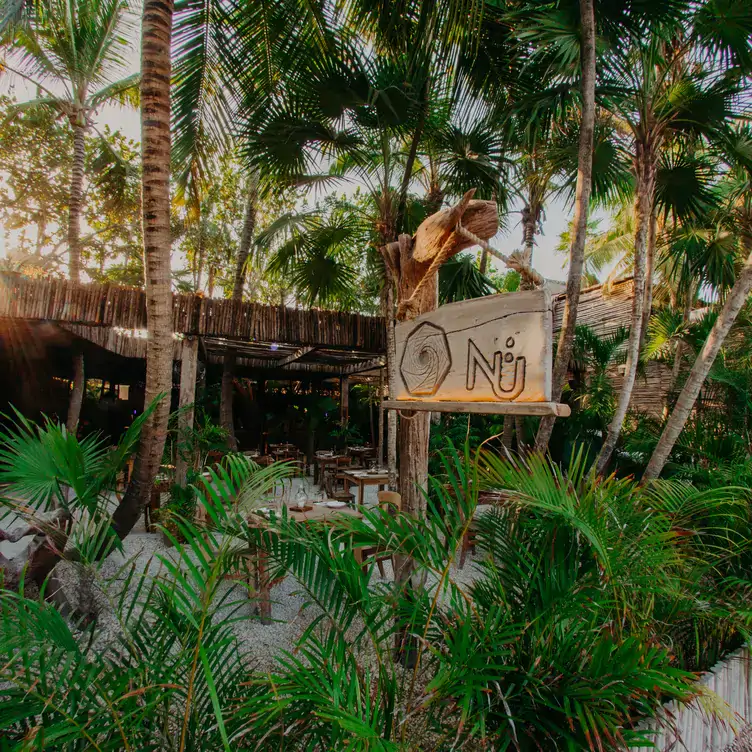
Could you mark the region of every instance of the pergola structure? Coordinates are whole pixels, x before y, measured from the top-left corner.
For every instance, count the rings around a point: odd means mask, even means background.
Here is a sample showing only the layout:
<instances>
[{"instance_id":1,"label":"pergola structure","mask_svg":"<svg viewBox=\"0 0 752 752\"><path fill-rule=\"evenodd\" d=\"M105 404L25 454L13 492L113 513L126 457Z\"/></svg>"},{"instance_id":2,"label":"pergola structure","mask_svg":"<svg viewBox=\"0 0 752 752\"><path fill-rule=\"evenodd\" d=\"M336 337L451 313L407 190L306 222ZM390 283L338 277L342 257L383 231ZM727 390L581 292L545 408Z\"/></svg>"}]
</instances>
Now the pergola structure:
<instances>
[{"instance_id":1,"label":"pergola structure","mask_svg":"<svg viewBox=\"0 0 752 752\"><path fill-rule=\"evenodd\" d=\"M334 311L310 310L176 294L173 306L173 330L176 335L176 361L183 358L184 342L196 337L202 356L210 362L222 358L226 352L235 352L240 368L267 369L290 376L300 372L345 376L371 370L383 364L386 342L383 318ZM0 317L58 324L73 334L121 356L135 358L145 358L146 303L144 290L114 285L81 284L63 280L29 279L17 274L0 274Z\"/></svg>"},{"instance_id":2,"label":"pergola structure","mask_svg":"<svg viewBox=\"0 0 752 752\"><path fill-rule=\"evenodd\" d=\"M235 354L235 375L260 381L309 381L340 380L343 416L348 413L347 394L350 381L380 381L381 371L385 364L386 338L383 318L335 311L311 310L208 298L198 295L175 294L173 304L174 360L181 363L180 406L193 402L198 360L207 365L221 363L227 353ZM27 338L81 346L95 361L107 360L116 372L122 372L146 357L146 312L145 293L142 289L106 284L79 284L65 280L31 279L15 273L2 273L0 277L0 326L0 335L22 328Z\"/></svg>"}]
</instances>

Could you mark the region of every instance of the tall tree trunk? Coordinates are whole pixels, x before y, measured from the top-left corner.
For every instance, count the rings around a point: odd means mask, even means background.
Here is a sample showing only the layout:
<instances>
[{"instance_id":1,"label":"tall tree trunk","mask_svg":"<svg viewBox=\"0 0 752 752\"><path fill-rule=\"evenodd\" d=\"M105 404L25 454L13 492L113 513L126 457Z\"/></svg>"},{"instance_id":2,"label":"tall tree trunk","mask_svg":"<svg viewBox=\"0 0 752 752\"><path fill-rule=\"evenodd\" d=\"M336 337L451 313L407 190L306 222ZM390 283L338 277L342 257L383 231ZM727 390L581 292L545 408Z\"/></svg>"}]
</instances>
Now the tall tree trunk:
<instances>
[{"instance_id":1,"label":"tall tree trunk","mask_svg":"<svg viewBox=\"0 0 752 752\"><path fill-rule=\"evenodd\" d=\"M646 263L645 299L642 318L641 333L640 352L643 349L647 336L649 324L652 312L653 288L653 280L655 264L655 250L657 226L657 219L655 211L655 205L653 205L649 225Z\"/></svg>"},{"instance_id":2,"label":"tall tree trunk","mask_svg":"<svg viewBox=\"0 0 752 752\"><path fill-rule=\"evenodd\" d=\"M258 192L255 180L252 178L245 209L243 225L236 260L232 297L232 301L242 301L246 275L246 268L252 244L256 221ZM236 352L227 351L224 356L223 365L222 382L220 396L220 423L228 433L228 444L233 451L237 450L237 442L234 429L233 406L234 391L233 386L236 361Z\"/></svg>"},{"instance_id":3,"label":"tall tree trunk","mask_svg":"<svg viewBox=\"0 0 752 752\"><path fill-rule=\"evenodd\" d=\"M489 256L487 249L482 249L481 257L480 261L479 268L480 273L485 275L487 272Z\"/></svg>"},{"instance_id":4,"label":"tall tree trunk","mask_svg":"<svg viewBox=\"0 0 752 752\"><path fill-rule=\"evenodd\" d=\"M670 383L666 393L666 399L663 411L663 418L666 419L669 415L672 395L679 381L684 358L685 349L685 341L679 340L676 344L674 355L674 360ZM695 286L690 283L686 292L686 297L682 320L685 325L689 323L694 302L695 292Z\"/></svg>"},{"instance_id":5,"label":"tall tree trunk","mask_svg":"<svg viewBox=\"0 0 752 752\"><path fill-rule=\"evenodd\" d=\"M196 292L200 292L202 285L202 281L205 256L205 252L203 238L203 233L202 220L200 217L197 228L197 252L196 275Z\"/></svg>"},{"instance_id":6,"label":"tall tree trunk","mask_svg":"<svg viewBox=\"0 0 752 752\"><path fill-rule=\"evenodd\" d=\"M73 131L73 158L69 198L69 212L67 234L69 250L69 275L72 282L80 282L81 262L80 235L80 223L85 165L85 146L86 126L76 118L72 118L71 123Z\"/></svg>"},{"instance_id":7,"label":"tall tree trunk","mask_svg":"<svg viewBox=\"0 0 752 752\"><path fill-rule=\"evenodd\" d=\"M537 219L536 215L539 211L528 203L523 209L522 213L523 231L523 252L522 265L529 268L532 267L532 261L535 242L535 238L537 223ZM521 289L532 289L532 286L527 278L523 277L521 280Z\"/></svg>"},{"instance_id":8,"label":"tall tree trunk","mask_svg":"<svg viewBox=\"0 0 752 752\"><path fill-rule=\"evenodd\" d=\"M73 159L69 198L69 210L67 236L69 251L69 275L72 282L80 282L81 262L80 235L80 223L85 163L85 146L86 126L76 119L71 119L73 133ZM84 391L84 354L78 350L73 355L74 380L70 396L66 424L67 430L74 433L79 421Z\"/></svg>"},{"instance_id":9,"label":"tall tree trunk","mask_svg":"<svg viewBox=\"0 0 752 752\"><path fill-rule=\"evenodd\" d=\"M145 407L161 395L161 399L143 428L130 484L113 517L113 528L122 539L132 529L149 499L152 486L161 462L167 431L172 380L173 349L172 302L170 271L170 172L171 140L170 123L171 37L174 0L144 0L142 22L141 73L142 176L142 203L147 316L147 355Z\"/></svg>"},{"instance_id":10,"label":"tall tree trunk","mask_svg":"<svg viewBox=\"0 0 752 752\"><path fill-rule=\"evenodd\" d=\"M747 298L752 290L752 251L748 256L741 273L726 300L721 311L712 328L701 351L698 355L646 469L642 480L652 480L659 476L678 437L683 429L696 401L700 391L717 355ZM752 244L752 238L747 236L745 245L748 252Z\"/></svg>"},{"instance_id":11,"label":"tall tree trunk","mask_svg":"<svg viewBox=\"0 0 752 752\"><path fill-rule=\"evenodd\" d=\"M75 433L79 422L81 408L83 400L85 384L84 361L83 353L77 348L73 356L73 367L74 371L73 386L70 396L66 425L68 432Z\"/></svg>"},{"instance_id":12,"label":"tall tree trunk","mask_svg":"<svg viewBox=\"0 0 752 752\"><path fill-rule=\"evenodd\" d=\"M256 223L258 191L254 182L250 187L246 203L243 225L236 260L232 300L242 300L246 275L246 267L248 262Z\"/></svg>"},{"instance_id":13,"label":"tall tree trunk","mask_svg":"<svg viewBox=\"0 0 752 752\"><path fill-rule=\"evenodd\" d=\"M580 0L581 26L582 88L583 110L579 136L578 173L576 188L574 223L575 233L570 249L569 266L565 304L552 377L552 402L560 402L573 348L584 262L589 204L591 189L595 115L595 91L596 65L594 0ZM547 416L541 420L536 438L535 451L545 451L550 440L555 420L555 416Z\"/></svg>"},{"instance_id":14,"label":"tall tree trunk","mask_svg":"<svg viewBox=\"0 0 752 752\"><path fill-rule=\"evenodd\" d=\"M609 427L607 435L596 463L597 473L604 474L620 435L623 423L628 410L635 381L639 358L642 335L643 314L645 305L647 255L655 185L655 153L654 146L649 139L644 142L637 142L636 149L637 195L635 202L635 248L634 271L634 294L624 378L615 413Z\"/></svg>"}]
</instances>

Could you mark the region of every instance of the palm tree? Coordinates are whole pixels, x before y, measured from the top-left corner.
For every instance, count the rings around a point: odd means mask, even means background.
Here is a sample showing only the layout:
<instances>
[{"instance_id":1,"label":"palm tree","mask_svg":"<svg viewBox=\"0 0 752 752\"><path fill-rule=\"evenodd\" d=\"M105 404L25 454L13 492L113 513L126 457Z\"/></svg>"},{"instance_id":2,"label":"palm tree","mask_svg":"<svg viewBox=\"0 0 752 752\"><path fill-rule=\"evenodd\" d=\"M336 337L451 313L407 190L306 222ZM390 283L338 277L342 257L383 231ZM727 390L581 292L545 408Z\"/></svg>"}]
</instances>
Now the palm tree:
<instances>
[{"instance_id":1,"label":"palm tree","mask_svg":"<svg viewBox=\"0 0 752 752\"><path fill-rule=\"evenodd\" d=\"M231 299L238 302L242 301L249 258L253 242L258 208L259 188L258 174L252 172L248 180L246 202L241 233L235 261L235 269ZM236 359L234 352L229 351L224 355L220 399L220 425L227 431L229 444L232 449L237 449L237 444L234 428L233 407L233 383Z\"/></svg>"},{"instance_id":2,"label":"palm tree","mask_svg":"<svg viewBox=\"0 0 752 752\"><path fill-rule=\"evenodd\" d=\"M732 157L736 157L736 167L738 179L735 205L732 212L730 225L737 233L742 256L747 258L732 288L728 294L700 352L696 359L653 453L643 476L646 481L659 477L673 447L688 419L702 387L725 340L752 290L752 158L752 135L748 128L740 131L731 143Z\"/></svg>"},{"instance_id":3,"label":"palm tree","mask_svg":"<svg viewBox=\"0 0 752 752\"><path fill-rule=\"evenodd\" d=\"M9 44L10 58L4 68L34 85L41 95L18 106L22 108L46 107L54 110L68 121L73 133L73 162L69 198L68 241L69 247L69 272L71 280L79 282L81 269L80 224L85 164L85 141L97 109L108 102L134 103L138 85L138 73L117 80L116 75L125 72L130 43L128 39L128 18L129 6L127 0L47 0L35 4L33 12L22 17Z\"/></svg>"},{"instance_id":4,"label":"palm tree","mask_svg":"<svg viewBox=\"0 0 752 752\"><path fill-rule=\"evenodd\" d=\"M739 41L735 39L718 40L716 27L710 25L706 7L688 5L683 13L651 25L643 35L610 59L617 92L604 98L604 104L617 120L619 129L629 136L635 186L634 297L624 380L617 408L596 464L599 474L604 472L615 448L628 410L635 379L652 290L652 241L655 236L656 204L656 187L660 161L666 150L684 142L696 141L725 127L732 114L731 103L739 89L738 76L717 76L719 63L727 73L727 63ZM714 48L714 54L704 54L709 47Z\"/></svg>"},{"instance_id":5,"label":"palm tree","mask_svg":"<svg viewBox=\"0 0 752 752\"><path fill-rule=\"evenodd\" d=\"M69 251L69 277L74 282L80 282L81 262L80 227L84 179L86 135L93 125L93 116L98 107L110 101L133 102L139 76L133 75L117 80L112 79L125 70L125 54L130 46L127 36L128 0L46 0L35 5L32 12L24 13L18 20L9 44L10 60L3 67L36 87L41 95L18 108L45 107L53 110L69 121L73 134L73 157L70 188L67 235ZM73 357L74 378L66 424L69 431L75 431L79 419L85 386L84 355L78 350Z\"/></svg>"},{"instance_id":6,"label":"palm tree","mask_svg":"<svg viewBox=\"0 0 752 752\"><path fill-rule=\"evenodd\" d=\"M588 210L591 190L595 120L595 95L596 61L595 39L596 31L593 0L580 0L581 47L580 56L582 98L582 110L580 126L574 224L575 233L569 253L569 267L565 306L552 379L552 400L557 403L561 397L574 341L576 323L583 269L588 225ZM536 436L536 451L543 451L547 447L553 428L555 418L543 418Z\"/></svg>"},{"instance_id":7,"label":"palm tree","mask_svg":"<svg viewBox=\"0 0 752 752\"><path fill-rule=\"evenodd\" d=\"M131 531L149 497L153 481L161 463L168 425L174 349L170 258L171 244L170 221L170 174L171 152L170 91L171 62L170 49L174 0L144 0L142 21L141 82L142 162L143 225L148 336L147 343L145 404L160 400L144 425L130 485L113 516L113 529L122 538Z\"/></svg>"}]
</instances>

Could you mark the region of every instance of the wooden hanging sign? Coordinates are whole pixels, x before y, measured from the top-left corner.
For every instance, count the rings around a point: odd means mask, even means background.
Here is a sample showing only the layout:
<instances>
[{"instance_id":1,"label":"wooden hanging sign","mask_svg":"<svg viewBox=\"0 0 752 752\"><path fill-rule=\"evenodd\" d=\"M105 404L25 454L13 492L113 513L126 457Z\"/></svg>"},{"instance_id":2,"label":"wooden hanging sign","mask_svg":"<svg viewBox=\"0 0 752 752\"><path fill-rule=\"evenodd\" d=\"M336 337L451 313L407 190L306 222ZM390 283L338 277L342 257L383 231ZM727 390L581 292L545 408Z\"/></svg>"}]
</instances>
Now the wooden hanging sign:
<instances>
[{"instance_id":1,"label":"wooden hanging sign","mask_svg":"<svg viewBox=\"0 0 752 752\"><path fill-rule=\"evenodd\" d=\"M397 324L395 328L397 373L396 392L383 406L390 408L447 412L500 413L524 415L570 415L569 406L551 402L552 346L552 303L547 289L488 296L446 305L412 320Z\"/></svg>"}]
</instances>

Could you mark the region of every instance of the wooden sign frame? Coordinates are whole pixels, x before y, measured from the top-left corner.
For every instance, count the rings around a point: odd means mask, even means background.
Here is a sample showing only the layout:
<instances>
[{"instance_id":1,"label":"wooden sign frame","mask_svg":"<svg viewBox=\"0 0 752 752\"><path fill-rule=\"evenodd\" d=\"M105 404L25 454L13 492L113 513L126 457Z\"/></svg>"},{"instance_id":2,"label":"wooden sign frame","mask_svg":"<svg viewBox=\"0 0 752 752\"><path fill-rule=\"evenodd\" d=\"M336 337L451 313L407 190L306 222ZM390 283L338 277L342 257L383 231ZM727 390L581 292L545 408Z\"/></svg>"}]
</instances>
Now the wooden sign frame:
<instances>
[{"instance_id":1,"label":"wooden sign frame","mask_svg":"<svg viewBox=\"0 0 752 752\"><path fill-rule=\"evenodd\" d=\"M395 393L382 404L390 409L430 411L567 417L570 413L568 405L551 402L552 348L552 307L549 291L538 290L489 296L446 305L414 319L397 324L395 331L396 364Z\"/></svg>"}]
</instances>

